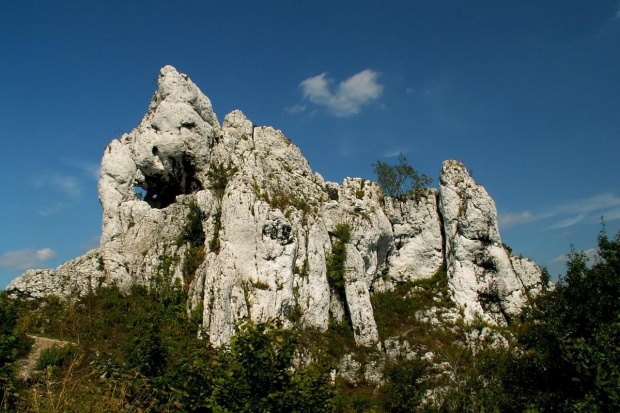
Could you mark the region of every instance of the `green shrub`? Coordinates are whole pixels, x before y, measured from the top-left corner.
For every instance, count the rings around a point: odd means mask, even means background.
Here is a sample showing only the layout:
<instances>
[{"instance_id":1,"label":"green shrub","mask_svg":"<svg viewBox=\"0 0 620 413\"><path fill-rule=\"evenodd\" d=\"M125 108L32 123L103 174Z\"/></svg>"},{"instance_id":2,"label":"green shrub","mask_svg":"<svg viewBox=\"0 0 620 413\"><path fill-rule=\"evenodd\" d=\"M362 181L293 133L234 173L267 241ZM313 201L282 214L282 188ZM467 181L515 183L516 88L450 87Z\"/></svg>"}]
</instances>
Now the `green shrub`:
<instances>
[{"instance_id":1,"label":"green shrub","mask_svg":"<svg viewBox=\"0 0 620 413\"><path fill-rule=\"evenodd\" d=\"M220 241L219 235L221 228L221 211L217 210L213 215L213 219L214 229L213 235L209 242L209 250L218 254L221 246Z\"/></svg>"},{"instance_id":2,"label":"green shrub","mask_svg":"<svg viewBox=\"0 0 620 413\"><path fill-rule=\"evenodd\" d=\"M61 346L52 346L42 351L36 365L37 370L44 370L48 367L67 367L71 361L79 356L79 351L73 344L68 344Z\"/></svg>"},{"instance_id":3,"label":"green shrub","mask_svg":"<svg viewBox=\"0 0 620 413\"><path fill-rule=\"evenodd\" d=\"M425 174L421 174L408 164L404 155L401 152L398 157L398 165L390 165L381 161L372 164L373 171L377 176L378 183L387 196L402 199L409 197L419 198L425 189L434 181Z\"/></svg>"},{"instance_id":4,"label":"green shrub","mask_svg":"<svg viewBox=\"0 0 620 413\"><path fill-rule=\"evenodd\" d=\"M326 268L327 266L327 279L329 284L337 293L344 305L346 302L345 285L346 263L346 245L350 240L351 236L349 224L338 224L335 229L333 235L335 238L332 248L332 252L327 257Z\"/></svg>"},{"instance_id":5,"label":"green shrub","mask_svg":"<svg viewBox=\"0 0 620 413\"><path fill-rule=\"evenodd\" d=\"M186 223L182 230L179 238L177 244L182 245L180 244L188 243L190 247L197 248L204 246L205 240L205 233L202 225L203 213L193 199L188 206L188 212L186 216Z\"/></svg>"},{"instance_id":6,"label":"green shrub","mask_svg":"<svg viewBox=\"0 0 620 413\"><path fill-rule=\"evenodd\" d=\"M512 386L520 393L531 395L528 401L544 410L559 406L566 411L620 411L620 320L620 233L611 241L603 230L598 238L598 254L594 264L589 266L585 253L572 251L569 257L567 274L556 285L554 290L548 291L536 300L532 310L527 316L519 338L525 349L523 356L519 358L517 377L524 378Z\"/></svg>"},{"instance_id":7,"label":"green shrub","mask_svg":"<svg viewBox=\"0 0 620 413\"><path fill-rule=\"evenodd\" d=\"M259 280L254 281L250 280L250 282L253 288L259 289L262 290L269 290L269 284Z\"/></svg>"},{"instance_id":8,"label":"green shrub","mask_svg":"<svg viewBox=\"0 0 620 413\"><path fill-rule=\"evenodd\" d=\"M428 389L428 383L424 380L428 378L430 363L420 359L392 361L386 363L385 371L386 383L380 389L380 398L382 407L384 411L395 412L410 412L419 411L424 400Z\"/></svg>"},{"instance_id":9,"label":"green shrub","mask_svg":"<svg viewBox=\"0 0 620 413\"><path fill-rule=\"evenodd\" d=\"M447 275L441 266L432 278L417 280L412 282L398 283L392 291L374 292L371 296L371 301L379 335L383 340L407 331L411 332L415 331L419 333L429 327L417 321L416 313L424 308L439 307L449 308L454 306L449 297L447 282Z\"/></svg>"},{"instance_id":10,"label":"green shrub","mask_svg":"<svg viewBox=\"0 0 620 413\"><path fill-rule=\"evenodd\" d=\"M238 168L229 163L226 167L222 164L217 164L215 163L211 165L211 169L207 173L207 178L210 184L210 188L213 192L216 198L221 199L229 182L232 177L238 170Z\"/></svg>"}]
</instances>

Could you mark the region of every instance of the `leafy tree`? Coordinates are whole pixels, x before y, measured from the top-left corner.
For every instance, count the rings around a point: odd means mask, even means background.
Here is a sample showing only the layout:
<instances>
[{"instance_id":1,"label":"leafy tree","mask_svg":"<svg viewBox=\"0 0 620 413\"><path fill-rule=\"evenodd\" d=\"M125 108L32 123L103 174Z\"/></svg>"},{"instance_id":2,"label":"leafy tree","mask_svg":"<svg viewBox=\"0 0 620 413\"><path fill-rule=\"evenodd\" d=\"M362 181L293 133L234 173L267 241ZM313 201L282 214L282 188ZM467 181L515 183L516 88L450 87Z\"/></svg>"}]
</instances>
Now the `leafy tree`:
<instances>
[{"instance_id":1,"label":"leafy tree","mask_svg":"<svg viewBox=\"0 0 620 413\"><path fill-rule=\"evenodd\" d=\"M423 189L428 187L432 183L432 179L425 174L421 174L408 164L405 156L401 152L398 157L398 165L393 165L380 161L372 164L373 171L377 177L378 183L387 196L402 199L413 196L418 198L421 194Z\"/></svg>"},{"instance_id":2,"label":"leafy tree","mask_svg":"<svg viewBox=\"0 0 620 413\"><path fill-rule=\"evenodd\" d=\"M514 376L518 378L513 388L520 394L529 396L525 402L547 409L560 407L563 411L620 411L620 231L614 240L610 240L603 229L598 238L598 253L594 264L589 268L584 252L570 252L566 277L558 282L555 289L543 295L527 318L524 330L520 338L526 348Z\"/></svg>"}]
</instances>

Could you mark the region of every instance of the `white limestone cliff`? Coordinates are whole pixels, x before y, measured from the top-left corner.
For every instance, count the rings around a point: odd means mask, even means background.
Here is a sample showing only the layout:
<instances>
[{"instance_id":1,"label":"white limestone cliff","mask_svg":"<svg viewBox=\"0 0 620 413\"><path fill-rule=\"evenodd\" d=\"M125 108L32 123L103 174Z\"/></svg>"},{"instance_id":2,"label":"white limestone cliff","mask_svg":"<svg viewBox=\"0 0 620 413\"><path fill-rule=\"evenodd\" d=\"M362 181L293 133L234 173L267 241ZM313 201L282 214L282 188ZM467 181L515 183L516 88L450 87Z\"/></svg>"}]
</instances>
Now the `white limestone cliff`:
<instances>
[{"instance_id":1,"label":"white limestone cliff","mask_svg":"<svg viewBox=\"0 0 620 413\"><path fill-rule=\"evenodd\" d=\"M477 316L498 324L504 324L519 314L527 300L528 293L535 294L542 289L541 269L530 261L512 257L501 242L495 204L484 188L473 180L462 163L452 160L444 161L440 175L439 204L440 213L443 219L445 235L445 253L447 268L448 281L456 302L464 309L466 319L470 320Z\"/></svg>"},{"instance_id":2,"label":"white limestone cliff","mask_svg":"<svg viewBox=\"0 0 620 413\"><path fill-rule=\"evenodd\" d=\"M393 289L397 284L432 277L446 264L452 296L470 320L478 314L500 325L517 315L529 296L541 290L541 270L529 260L511 256L501 245L494 202L482 187L473 181L462 164L446 160L441 173L439 191L431 188L415 199L399 200L385 197L376 182L347 178L342 185L326 181L317 173L313 172L298 148L276 128L254 126L240 110L227 114L221 127L208 99L187 77L168 65L162 69L149 110L136 129L111 142L104 151L98 189L103 211L101 247L52 270L29 270L6 287L14 292L32 296L83 294L96 287L115 284L127 291L133 284L150 285L163 277L175 281L188 290L188 310L202 309L204 330L213 344L220 345L230 340L236 323L247 317L255 321L279 320L285 325L326 329L331 320L350 322L358 345L375 346L379 340L371 299L373 292ZM350 229L351 238L346 245L344 296L330 284L328 262L337 240L337 228L343 225ZM188 227L204 235L197 246L187 237ZM147 192L142 200L136 190Z\"/></svg>"}]
</instances>

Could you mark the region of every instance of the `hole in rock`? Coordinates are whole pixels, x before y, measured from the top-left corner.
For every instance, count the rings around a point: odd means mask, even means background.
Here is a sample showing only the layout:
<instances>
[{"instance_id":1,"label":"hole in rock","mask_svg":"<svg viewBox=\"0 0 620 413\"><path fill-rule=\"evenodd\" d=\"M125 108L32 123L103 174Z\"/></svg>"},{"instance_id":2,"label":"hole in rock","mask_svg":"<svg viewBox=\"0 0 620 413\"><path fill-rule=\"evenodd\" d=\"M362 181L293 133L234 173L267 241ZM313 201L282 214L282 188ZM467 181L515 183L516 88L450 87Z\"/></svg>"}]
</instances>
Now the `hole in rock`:
<instances>
[{"instance_id":1,"label":"hole in rock","mask_svg":"<svg viewBox=\"0 0 620 413\"><path fill-rule=\"evenodd\" d=\"M190 130L191 130L196 126L195 122L189 121L184 121L183 123L182 121L181 127L184 127Z\"/></svg>"},{"instance_id":2,"label":"hole in rock","mask_svg":"<svg viewBox=\"0 0 620 413\"><path fill-rule=\"evenodd\" d=\"M134 189L135 194L136 198L140 200L144 200L145 197L147 192L145 189L139 186L135 186Z\"/></svg>"},{"instance_id":3,"label":"hole in rock","mask_svg":"<svg viewBox=\"0 0 620 413\"><path fill-rule=\"evenodd\" d=\"M167 169L166 173L149 174L145 174L145 179L140 185L135 187L136 196L148 203L151 207L160 209L165 208L175 202L177 196L184 194L191 194L203 189L201 182L197 179L195 167L193 165L191 156L184 154L178 159L175 157L168 157L162 160ZM155 145L152 149L154 156L160 153Z\"/></svg>"}]
</instances>

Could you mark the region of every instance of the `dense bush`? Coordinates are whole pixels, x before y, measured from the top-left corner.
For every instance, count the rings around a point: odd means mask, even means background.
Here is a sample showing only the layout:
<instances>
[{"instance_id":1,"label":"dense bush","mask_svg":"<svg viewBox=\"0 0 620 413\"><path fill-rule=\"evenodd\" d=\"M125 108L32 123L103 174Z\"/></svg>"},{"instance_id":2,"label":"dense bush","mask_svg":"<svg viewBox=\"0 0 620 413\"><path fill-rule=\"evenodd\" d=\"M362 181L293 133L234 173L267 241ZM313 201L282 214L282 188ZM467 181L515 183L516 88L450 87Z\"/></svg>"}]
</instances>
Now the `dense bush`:
<instances>
[{"instance_id":1,"label":"dense bush","mask_svg":"<svg viewBox=\"0 0 620 413\"><path fill-rule=\"evenodd\" d=\"M412 360L402 360L398 362L389 362L385 368L386 382L381 388L380 400L384 411L393 412L412 412L420 409L425 398L428 387L424 382L429 372L429 362L418 359Z\"/></svg>"},{"instance_id":2,"label":"dense bush","mask_svg":"<svg viewBox=\"0 0 620 413\"><path fill-rule=\"evenodd\" d=\"M614 240L610 240L604 231L598 236L598 253L593 265L589 266L584 253L574 251L570 253L566 276L559 281L554 290L548 292L540 298L526 319L520 339L525 349L518 374L523 380L517 383L520 394L527 395L526 402L545 409L558 408L565 411L620 411L620 231Z\"/></svg>"}]
</instances>

